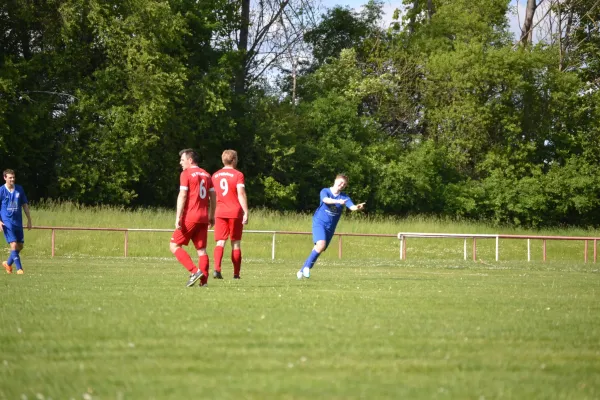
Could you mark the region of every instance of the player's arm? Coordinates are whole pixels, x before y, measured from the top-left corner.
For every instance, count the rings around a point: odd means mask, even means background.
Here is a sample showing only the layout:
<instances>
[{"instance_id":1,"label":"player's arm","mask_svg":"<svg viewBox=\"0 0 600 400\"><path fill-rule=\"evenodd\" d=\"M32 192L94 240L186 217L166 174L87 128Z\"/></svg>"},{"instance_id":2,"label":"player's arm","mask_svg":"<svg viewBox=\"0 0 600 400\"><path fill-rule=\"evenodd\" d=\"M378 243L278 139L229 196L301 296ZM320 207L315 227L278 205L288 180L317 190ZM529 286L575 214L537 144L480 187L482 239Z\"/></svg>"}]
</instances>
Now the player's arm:
<instances>
[{"instance_id":1,"label":"player's arm","mask_svg":"<svg viewBox=\"0 0 600 400\"><path fill-rule=\"evenodd\" d=\"M239 186L237 187L238 195L238 200L242 208L243 212L243 217L242 221L243 225L248 223L249 215L246 192L244 186Z\"/></svg>"},{"instance_id":2,"label":"player's arm","mask_svg":"<svg viewBox=\"0 0 600 400\"><path fill-rule=\"evenodd\" d=\"M25 213L28 221L27 224L27 228L29 231L32 227L32 222L30 214L30 210L28 204L29 203L24 203L23 206L22 206Z\"/></svg>"},{"instance_id":3,"label":"player's arm","mask_svg":"<svg viewBox=\"0 0 600 400\"><path fill-rule=\"evenodd\" d=\"M352 207L348 207L349 210L354 211L360 210L364 209L365 202L354 205L350 206Z\"/></svg>"},{"instance_id":4,"label":"player's arm","mask_svg":"<svg viewBox=\"0 0 600 400\"><path fill-rule=\"evenodd\" d=\"M345 199L345 204L347 208L351 211L363 210L364 206L366 203L360 203L356 205L354 203L351 199L350 197L345 194L342 194L342 198Z\"/></svg>"},{"instance_id":5,"label":"player's arm","mask_svg":"<svg viewBox=\"0 0 600 400\"><path fill-rule=\"evenodd\" d=\"M328 197L329 191L326 189L322 189L320 193L320 197L321 201L325 204L331 205L332 204L345 204L346 200L344 199L335 199Z\"/></svg>"},{"instance_id":6,"label":"player's arm","mask_svg":"<svg viewBox=\"0 0 600 400\"><path fill-rule=\"evenodd\" d=\"M360 203L356 205L354 203L347 195L342 196L346 199L346 203L345 203L347 208L352 211L362 210L365 207L363 206L367 203Z\"/></svg>"},{"instance_id":7,"label":"player's arm","mask_svg":"<svg viewBox=\"0 0 600 400\"><path fill-rule=\"evenodd\" d=\"M342 205L346 203L347 199L334 199L327 197L326 196L323 200L323 203L328 204L342 204Z\"/></svg>"},{"instance_id":8,"label":"player's arm","mask_svg":"<svg viewBox=\"0 0 600 400\"><path fill-rule=\"evenodd\" d=\"M187 188L181 187L180 190L177 200L177 206L176 217L175 226L178 230L181 226L181 219L186 202L188 194L188 192Z\"/></svg>"},{"instance_id":9,"label":"player's arm","mask_svg":"<svg viewBox=\"0 0 600 400\"><path fill-rule=\"evenodd\" d=\"M209 198L210 202L209 207L209 224L212 228L213 227L215 223L215 215L217 199L215 190L211 187L209 191Z\"/></svg>"}]
</instances>

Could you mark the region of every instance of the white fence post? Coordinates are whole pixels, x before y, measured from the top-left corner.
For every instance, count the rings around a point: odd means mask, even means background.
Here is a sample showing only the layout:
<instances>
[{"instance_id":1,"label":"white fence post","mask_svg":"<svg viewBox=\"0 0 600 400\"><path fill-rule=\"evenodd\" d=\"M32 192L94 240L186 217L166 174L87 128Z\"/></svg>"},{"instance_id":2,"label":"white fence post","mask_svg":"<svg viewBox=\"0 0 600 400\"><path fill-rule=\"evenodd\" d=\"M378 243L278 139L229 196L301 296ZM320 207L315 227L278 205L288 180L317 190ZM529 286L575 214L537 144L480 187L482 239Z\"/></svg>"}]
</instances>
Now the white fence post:
<instances>
[{"instance_id":1,"label":"white fence post","mask_svg":"<svg viewBox=\"0 0 600 400\"><path fill-rule=\"evenodd\" d=\"M399 248L400 254L400 260L403 260L402 250L403 248L403 236L401 236L400 239L400 250Z\"/></svg>"},{"instance_id":2,"label":"white fence post","mask_svg":"<svg viewBox=\"0 0 600 400\"><path fill-rule=\"evenodd\" d=\"M496 261L499 261L499 237L497 234L496 239Z\"/></svg>"}]
</instances>

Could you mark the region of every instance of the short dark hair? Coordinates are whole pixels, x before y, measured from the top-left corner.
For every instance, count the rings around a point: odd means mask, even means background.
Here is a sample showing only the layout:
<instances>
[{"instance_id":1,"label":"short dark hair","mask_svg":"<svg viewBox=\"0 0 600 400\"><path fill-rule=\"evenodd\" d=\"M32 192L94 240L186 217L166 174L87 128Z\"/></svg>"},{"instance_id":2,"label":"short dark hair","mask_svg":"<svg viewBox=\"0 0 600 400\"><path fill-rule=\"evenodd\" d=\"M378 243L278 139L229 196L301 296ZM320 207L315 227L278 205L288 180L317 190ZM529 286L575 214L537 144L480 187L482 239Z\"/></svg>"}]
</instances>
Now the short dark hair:
<instances>
[{"instance_id":1,"label":"short dark hair","mask_svg":"<svg viewBox=\"0 0 600 400\"><path fill-rule=\"evenodd\" d=\"M11 169L7 169L3 171L3 176L6 177L7 175L11 175L15 176L15 171Z\"/></svg>"},{"instance_id":2,"label":"short dark hair","mask_svg":"<svg viewBox=\"0 0 600 400\"><path fill-rule=\"evenodd\" d=\"M198 165L200 160L199 161L199 157L198 153L196 153L194 149L188 148L189 149L184 149L179 152L179 156L185 154L187 158L191 158L194 164Z\"/></svg>"}]
</instances>

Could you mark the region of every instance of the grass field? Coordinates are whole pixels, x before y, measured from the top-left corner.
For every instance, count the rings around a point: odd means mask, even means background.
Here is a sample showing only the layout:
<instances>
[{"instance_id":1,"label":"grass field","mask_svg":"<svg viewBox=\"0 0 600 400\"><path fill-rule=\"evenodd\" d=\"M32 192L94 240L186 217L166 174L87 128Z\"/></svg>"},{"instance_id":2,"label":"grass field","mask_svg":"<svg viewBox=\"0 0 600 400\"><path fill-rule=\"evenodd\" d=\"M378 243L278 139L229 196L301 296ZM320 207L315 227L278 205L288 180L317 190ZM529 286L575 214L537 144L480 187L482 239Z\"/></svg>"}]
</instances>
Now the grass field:
<instances>
[{"instance_id":1,"label":"grass field","mask_svg":"<svg viewBox=\"0 0 600 400\"><path fill-rule=\"evenodd\" d=\"M336 243L321 257L309 280L296 280L295 273L311 248L311 236L276 236L276 261L271 260L271 234L245 234L242 280L234 282L226 254L223 281L210 279L208 288L186 288L187 273L168 252L169 232L130 232L129 258L123 258L123 232L57 231L55 259L50 257L50 231L26 231L26 248L22 255L26 275L0 275L0 399L183 399L192 397L218 399L600 399L600 264L584 263L582 242L548 242L548 262L541 263L541 243L532 244L533 262L526 262L526 241L501 241L500 263L494 261L494 240L478 241L478 262L462 261L462 239L409 239L408 260L400 262L398 239L389 238L344 237L342 261L338 257ZM113 209L84 209L65 204L33 209L34 225L148 228L170 228L174 211L144 210L132 213ZM343 217L338 232L394 234L400 231L464 233L527 233L523 230L494 228L485 225L422 219L394 220ZM253 212L249 229L303 231L310 230L310 216L261 212ZM597 232L580 229L528 233L597 236Z\"/></svg>"},{"instance_id":2,"label":"grass field","mask_svg":"<svg viewBox=\"0 0 600 400\"><path fill-rule=\"evenodd\" d=\"M294 277L298 265L249 259L244 264L242 281L229 280L230 266L224 267L226 280L210 280L207 288L185 288L186 273L174 260L157 258L25 258L26 275L0 275L0 299L3 305L0 321L1 358L0 399L177 399L193 397L223 399L399 399L451 398L456 399L591 399L600 398L600 284L597 266L581 264L504 262L489 264L466 262L383 262L325 261L316 266L310 279L299 281Z\"/></svg>"}]
</instances>

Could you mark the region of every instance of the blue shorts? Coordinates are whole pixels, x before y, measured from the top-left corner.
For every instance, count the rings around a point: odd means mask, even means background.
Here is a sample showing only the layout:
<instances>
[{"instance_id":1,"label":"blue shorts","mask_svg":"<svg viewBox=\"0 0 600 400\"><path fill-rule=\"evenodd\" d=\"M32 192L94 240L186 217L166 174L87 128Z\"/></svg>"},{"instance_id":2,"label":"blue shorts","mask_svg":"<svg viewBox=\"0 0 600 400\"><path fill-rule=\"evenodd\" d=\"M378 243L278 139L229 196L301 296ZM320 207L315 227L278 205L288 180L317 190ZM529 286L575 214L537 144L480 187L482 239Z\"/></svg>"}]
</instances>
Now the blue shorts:
<instances>
[{"instance_id":1,"label":"blue shorts","mask_svg":"<svg viewBox=\"0 0 600 400\"><path fill-rule=\"evenodd\" d=\"M330 242L334 235L335 227L332 228L324 226L323 224L315 221L313 221L312 229L313 237L313 242L315 245L317 241L322 240L326 241L326 248L328 247Z\"/></svg>"},{"instance_id":2,"label":"blue shorts","mask_svg":"<svg viewBox=\"0 0 600 400\"><path fill-rule=\"evenodd\" d=\"M5 236L7 243L17 242L18 243L24 243L24 232L22 227L18 227L4 224L3 227L4 236Z\"/></svg>"}]
</instances>

